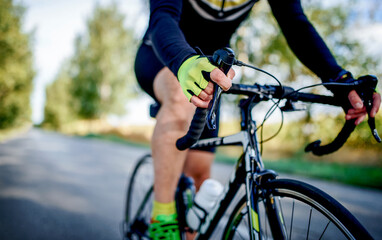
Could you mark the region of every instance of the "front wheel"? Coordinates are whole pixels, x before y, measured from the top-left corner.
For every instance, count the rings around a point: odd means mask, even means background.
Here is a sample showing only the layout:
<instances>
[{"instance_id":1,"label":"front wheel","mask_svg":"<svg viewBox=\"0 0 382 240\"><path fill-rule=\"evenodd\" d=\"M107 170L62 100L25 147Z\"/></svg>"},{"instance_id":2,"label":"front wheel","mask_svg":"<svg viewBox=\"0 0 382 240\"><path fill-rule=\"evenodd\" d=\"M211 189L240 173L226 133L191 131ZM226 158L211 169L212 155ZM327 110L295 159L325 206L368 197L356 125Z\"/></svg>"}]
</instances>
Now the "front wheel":
<instances>
[{"instance_id":1,"label":"front wheel","mask_svg":"<svg viewBox=\"0 0 382 240\"><path fill-rule=\"evenodd\" d=\"M152 160L150 155L146 155L139 160L136 164L128 184L126 199L125 214L123 225L124 227L124 235L125 239L149 239L148 234L148 229L150 222L153 198L153 183L154 181L153 176L154 174Z\"/></svg>"},{"instance_id":2,"label":"front wheel","mask_svg":"<svg viewBox=\"0 0 382 240\"><path fill-rule=\"evenodd\" d=\"M259 188L261 189L257 197L258 205L259 232L262 239L362 239L373 239L370 235L354 216L337 201L322 191L308 184L296 180L278 179L264 183ZM248 208L246 202L246 195L239 202L232 213L227 224L223 235L223 239L251 239L250 235L252 230L249 224ZM284 229L275 232L275 228L280 228L280 225L274 219L276 214ZM277 208L271 208L269 202L275 203ZM278 236L281 231L283 233L283 237ZM268 220L273 218L273 221Z\"/></svg>"}]
</instances>

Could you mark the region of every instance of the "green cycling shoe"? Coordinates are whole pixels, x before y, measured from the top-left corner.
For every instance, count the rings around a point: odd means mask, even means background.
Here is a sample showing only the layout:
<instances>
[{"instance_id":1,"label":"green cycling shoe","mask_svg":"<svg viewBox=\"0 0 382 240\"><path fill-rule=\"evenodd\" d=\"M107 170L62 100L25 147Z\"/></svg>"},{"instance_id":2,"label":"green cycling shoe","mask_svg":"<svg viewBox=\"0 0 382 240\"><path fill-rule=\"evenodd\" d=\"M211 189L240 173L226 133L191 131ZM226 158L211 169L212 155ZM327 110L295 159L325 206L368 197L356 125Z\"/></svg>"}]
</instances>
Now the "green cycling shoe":
<instances>
[{"instance_id":1,"label":"green cycling shoe","mask_svg":"<svg viewBox=\"0 0 382 240\"><path fill-rule=\"evenodd\" d=\"M177 216L177 214L174 214L170 215L158 215L154 220L153 218L149 227L149 235L151 239L156 240L181 240L178 223Z\"/></svg>"}]
</instances>

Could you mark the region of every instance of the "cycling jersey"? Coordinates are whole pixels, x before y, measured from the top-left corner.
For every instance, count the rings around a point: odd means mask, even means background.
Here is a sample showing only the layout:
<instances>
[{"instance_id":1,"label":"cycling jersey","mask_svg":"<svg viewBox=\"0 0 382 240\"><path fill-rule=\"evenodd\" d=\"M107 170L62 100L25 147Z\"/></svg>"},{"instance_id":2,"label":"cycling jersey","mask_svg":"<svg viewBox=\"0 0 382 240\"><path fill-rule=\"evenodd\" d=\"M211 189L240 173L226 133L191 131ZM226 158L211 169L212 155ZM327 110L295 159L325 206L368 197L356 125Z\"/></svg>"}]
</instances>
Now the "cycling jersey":
<instances>
[{"instance_id":1,"label":"cycling jersey","mask_svg":"<svg viewBox=\"0 0 382 240\"><path fill-rule=\"evenodd\" d=\"M150 0L150 20L148 29L144 37L145 44L151 45L160 61L172 71L176 75L181 64L189 57L196 54L194 47L198 47L206 54L212 54L214 50L227 46L233 34L245 18L246 19L251 9L258 0ZM338 75L342 69L337 63L327 47L312 25L305 16L301 6L300 0L268 0L273 13L285 36L289 45L293 51L300 60L304 64L322 79L328 79Z\"/></svg>"}]
</instances>

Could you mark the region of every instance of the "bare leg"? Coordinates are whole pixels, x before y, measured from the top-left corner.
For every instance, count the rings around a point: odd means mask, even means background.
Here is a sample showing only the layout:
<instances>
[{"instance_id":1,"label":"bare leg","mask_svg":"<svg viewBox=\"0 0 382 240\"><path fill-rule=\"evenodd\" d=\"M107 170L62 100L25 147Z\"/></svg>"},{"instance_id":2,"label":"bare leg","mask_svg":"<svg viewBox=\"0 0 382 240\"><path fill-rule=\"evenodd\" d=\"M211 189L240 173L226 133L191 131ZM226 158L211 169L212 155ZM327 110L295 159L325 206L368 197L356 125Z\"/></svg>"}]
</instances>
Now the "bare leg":
<instances>
[{"instance_id":1,"label":"bare leg","mask_svg":"<svg viewBox=\"0 0 382 240\"><path fill-rule=\"evenodd\" d=\"M157 98L161 102L161 107L156 118L157 122L154 131L152 141L152 153L154 161L155 181L154 185L155 191L155 200L159 202L166 203L174 201L174 196L178 180L182 171L187 152L176 150L175 143L178 138L185 134L187 130L195 110L193 104L189 103L182 91L179 83L174 75L168 68L163 68L157 75L154 81L154 91Z\"/></svg>"},{"instance_id":2,"label":"bare leg","mask_svg":"<svg viewBox=\"0 0 382 240\"><path fill-rule=\"evenodd\" d=\"M187 99L184 95L176 78L168 68L163 68L157 75L154 81L154 91L157 98L161 102L161 107L156 118L157 122L154 131L152 141L152 153L154 161L154 169L155 173L154 180L154 197L156 201L163 203L168 203L174 201L175 192L180 175L183 169L185 174L194 178L197 191L202 182L210 176L210 168L215 154L203 151L192 150L186 151L180 151L176 149L175 144L176 140L185 134L188 128L195 110L193 104L189 103ZM187 233L187 239L194 239L195 234ZM185 165L186 156L187 160Z\"/></svg>"},{"instance_id":3,"label":"bare leg","mask_svg":"<svg viewBox=\"0 0 382 240\"><path fill-rule=\"evenodd\" d=\"M203 181L210 177L210 172L212 163L214 159L214 153L203 151L193 150L189 150L186 161L184 167L184 172L187 176L191 176L194 179L195 183L196 191L198 191Z\"/></svg>"},{"instance_id":4,"label":"bare leg","mask_svg":"<svg viewBox=\"0 0 382 240\"><path fill-rule=\"evenodd\" d=\"M173 201L176 188L182 169L189 176L194 178L197 190L203 181L210 176L210 168L215 154L203 151L192 150L188 151L180 151L176 149L175 144L176 140L187 132L190 123L195 110L194 105L188 102L181 89L179 82L173 74L168 68L163 68L157 75L154 82L154 91L157 98L161 102L161 107L157 117L157 121L152 140L152 152L154 161L155 181L154 185L155 191L155 200L159 202L165 203ZM186 157L188 162L184 165Z\"/></svg>"}]
</instances>

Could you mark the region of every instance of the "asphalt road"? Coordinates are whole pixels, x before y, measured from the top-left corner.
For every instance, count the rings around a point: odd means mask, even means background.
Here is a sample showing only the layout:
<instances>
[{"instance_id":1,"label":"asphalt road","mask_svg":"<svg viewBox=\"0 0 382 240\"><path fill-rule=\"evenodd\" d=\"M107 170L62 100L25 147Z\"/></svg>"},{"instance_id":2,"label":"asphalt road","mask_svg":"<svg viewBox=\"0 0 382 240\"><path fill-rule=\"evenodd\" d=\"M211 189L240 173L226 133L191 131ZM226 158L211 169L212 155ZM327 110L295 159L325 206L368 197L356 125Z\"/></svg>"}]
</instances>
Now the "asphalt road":
<instances>
[{"instance_id":1,"label":"asphalt road","mask_svg":"<svg viewBox=\"0 0 382 240\"><path fill-rule=\"evenodd\" d=\"M40 239L121 239L120 224L124 209L125 191L127 180L134 162L149 150L114 143L64 136L59 134L33 129L24 135L0 144L0 239ZM325 191L337 199L354 214L376 239L382 239L382 192L374 190L357 188L339 184L309 179L303 179ZM231 167L224 165L216 164L213 169L213 176L223 181L230 175ZM295 178L291 176L284 177Z\"/></svg>"}]
</instances>

